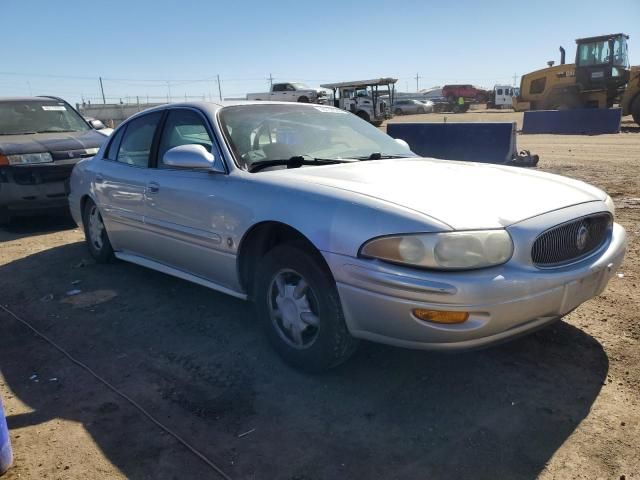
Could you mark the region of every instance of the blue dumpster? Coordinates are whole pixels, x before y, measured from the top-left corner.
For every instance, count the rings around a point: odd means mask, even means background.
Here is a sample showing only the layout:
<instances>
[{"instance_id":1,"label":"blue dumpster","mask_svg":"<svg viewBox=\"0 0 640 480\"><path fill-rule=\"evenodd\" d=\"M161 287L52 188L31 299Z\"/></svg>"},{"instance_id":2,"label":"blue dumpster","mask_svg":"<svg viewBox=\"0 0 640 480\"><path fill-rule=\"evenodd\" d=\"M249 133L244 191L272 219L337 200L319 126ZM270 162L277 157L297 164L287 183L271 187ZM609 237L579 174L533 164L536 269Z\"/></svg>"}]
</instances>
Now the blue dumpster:
<instances>
[{"instance_id":1,"label":"blue dumpster","mask_svg":"<svg viewBox=\"0 0 640 480\"><path fill-rule=\"evenodd\" d=\"M13 461L13 456L10 442L8 429L1 399L0 400L0 475L4 474L10 467Z\"/></svg>"}]
</instances>

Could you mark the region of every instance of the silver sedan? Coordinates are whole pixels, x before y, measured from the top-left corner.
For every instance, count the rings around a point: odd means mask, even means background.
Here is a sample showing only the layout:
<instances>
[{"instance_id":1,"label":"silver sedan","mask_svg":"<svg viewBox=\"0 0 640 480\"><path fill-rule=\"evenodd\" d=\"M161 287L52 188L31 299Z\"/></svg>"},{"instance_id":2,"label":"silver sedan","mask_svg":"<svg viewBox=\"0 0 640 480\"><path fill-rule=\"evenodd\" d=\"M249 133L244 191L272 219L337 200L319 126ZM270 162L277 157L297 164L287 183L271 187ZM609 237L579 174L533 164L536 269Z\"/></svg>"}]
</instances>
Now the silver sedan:
<instances>
[{"instance_id":1,"label":"silver sedan","mask_svg":"<svg viewBox=\"0 0 640 480\"><path fill-rule=\"evenodd\" d=\"M429 101L422 102L422 101L411 99L408 100L396 100L393 104L393 112L395 115L418 114L431 113L433 110L433 103Z\"/></svg>"},{"instance_id":2,"label":"silver sedan","mask_svg":"<svg viewBox=\"0 0 640 480\"><path fill-rule=\"evenodd\" d=\"M81 161L73 170L69 203L76 222L84 227L88 249L99 263L115 258L164 272L255 303L259 319L276 350L290 364L313 372L339 365L353 353L360 339L419 349L458 350L485 346L519 336L551 323L602 291L623 260L626 244L624 229L613 221L614 207L607 193L579 181L520 168L419 158L401 141L397 141L350 113L329 106L257 102L221 105L210 103L172 104L141 112L120 125L94 158Z\"/></svg>"}]
</instances>

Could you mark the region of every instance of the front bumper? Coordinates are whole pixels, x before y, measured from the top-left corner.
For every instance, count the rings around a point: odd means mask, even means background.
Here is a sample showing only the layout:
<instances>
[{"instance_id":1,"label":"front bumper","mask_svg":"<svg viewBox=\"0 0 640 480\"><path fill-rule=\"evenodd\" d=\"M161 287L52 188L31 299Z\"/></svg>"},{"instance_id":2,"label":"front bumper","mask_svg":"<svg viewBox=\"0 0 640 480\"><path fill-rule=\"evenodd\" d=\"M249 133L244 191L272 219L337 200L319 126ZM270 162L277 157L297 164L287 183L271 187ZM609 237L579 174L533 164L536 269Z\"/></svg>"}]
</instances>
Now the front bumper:
<instances>
[{"instance_id":1,"label":"front bumper","mask_svg":"<svg viewBox=\"0 0 640 480\"><path fill-rule=\"evenodd\" d=\"M5 210L11 215L24 215L35 214L47 211L64 210L68 207L67 197L69 190L69 180L74 164L68 164L56 165L49 164L45 165L21 166L0 167L0 208Z\"/></svg>"},{"instance_id":2,"label":"front bumper","mask_svg":"<svg viewBox=\"0 0 640 480\"><path fill-rule=\"evenodd\" d=\"M532 331L556 320L591 298L601 293L622 262L626 248L626 233L620 225L614 224L609 242L595 255L568 267L546 270L520 266L511 262L496 268L463 272L428 272L330 253L324 255L335 277L348 328L354 337L403 347L440 350L460 350L482 347L508 340ZM411 312L416 308L470 312L469 320L461 324L447 325L425 322L414 317Z\"/></svg>"}]
</instances>

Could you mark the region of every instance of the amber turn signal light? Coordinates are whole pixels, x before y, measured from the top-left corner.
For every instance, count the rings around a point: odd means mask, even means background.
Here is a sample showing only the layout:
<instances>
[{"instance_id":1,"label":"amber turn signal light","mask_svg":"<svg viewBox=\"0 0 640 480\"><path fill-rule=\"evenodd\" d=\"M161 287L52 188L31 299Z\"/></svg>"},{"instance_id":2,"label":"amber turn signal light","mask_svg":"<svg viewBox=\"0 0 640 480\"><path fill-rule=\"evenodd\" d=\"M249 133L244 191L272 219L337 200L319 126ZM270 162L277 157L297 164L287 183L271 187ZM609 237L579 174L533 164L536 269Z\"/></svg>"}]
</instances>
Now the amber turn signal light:
<instances>
[{"instance_id":1,"label":"amber turn signal light","mask_svg":"<svg viewBox=\"0 0 640 480\"><path fill-rule=\"evenodd\" d=\"M0 154L0 165L10 165L8 158L4 155Z\"/></svg>"},{"instance_id":2,"label":"amber turn signal light","mask_svg":"<svg viewBox=\"0 0 640 480\"><path fill-rule=\"evenodd\" d=\"M433 310L417 308L412 311L413 315L420 320L434 323L447 324L457 324L465 322L469 317L469 312L443 311Z\"/></svg>"}]
</instances>

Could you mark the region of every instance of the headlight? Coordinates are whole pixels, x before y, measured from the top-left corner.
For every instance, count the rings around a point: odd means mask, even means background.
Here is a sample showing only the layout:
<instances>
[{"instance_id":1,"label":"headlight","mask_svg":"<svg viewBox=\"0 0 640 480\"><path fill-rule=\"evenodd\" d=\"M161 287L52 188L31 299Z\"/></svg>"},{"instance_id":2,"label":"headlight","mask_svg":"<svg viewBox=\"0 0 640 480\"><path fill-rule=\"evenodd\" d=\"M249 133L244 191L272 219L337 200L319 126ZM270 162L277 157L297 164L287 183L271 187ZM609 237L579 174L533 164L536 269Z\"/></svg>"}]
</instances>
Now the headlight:
<instances>
[{"instance_id":1,"label":"headlight","mask_svg":"<svg viewBox=\"0 0 640 480\"><path fill-rule=\"evenodd\" d=\"M605 200L605 203L611 212L612 215L615 216L615 206L614 202L610 196L608 194Z\"/></svg>"},{"instance_id":2,"label":"headlight","mask_svg":"<svg viewBox=\"0 0 640 480\"><path fill-rule=\"evenodd\" d=\"M15 155L7 155L9 165L18 165L33 164L48 163L53 161L51 154L47 152L41 153L35 153Z\"/></svg>"},{"instance_id":3,"label":"headlight","mask_svg":"<svg viewBox=\"0 0 640 480\"><path fill-rule=\"evenodd\" d=\"M376 238L365 243L360 250L360 256L413 266L434 269L476 269L503 264L510 259L513 252L513 243L510 236L506 230L489 230L485 231L472 231L401 235Z\"/></svg>"},{"instance_id":4,"label":"headlight","mask_svg":"<svg viewBox=\"0 0 640 480\"><path fill-rule=\"evenodd\" d=\"M85 153L94 155L98 153L99 149L100 148L95 147L93 148L89 148L85 149Z\"/></svg>"}]
</instances>

